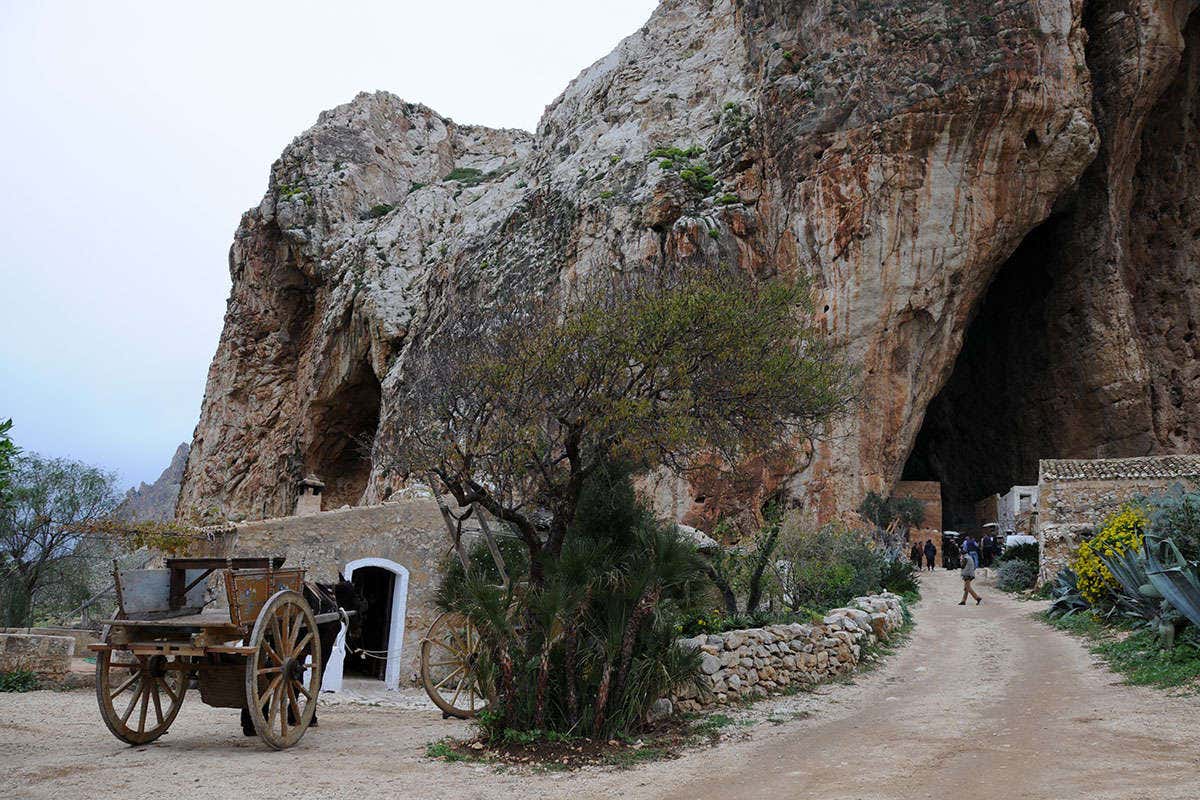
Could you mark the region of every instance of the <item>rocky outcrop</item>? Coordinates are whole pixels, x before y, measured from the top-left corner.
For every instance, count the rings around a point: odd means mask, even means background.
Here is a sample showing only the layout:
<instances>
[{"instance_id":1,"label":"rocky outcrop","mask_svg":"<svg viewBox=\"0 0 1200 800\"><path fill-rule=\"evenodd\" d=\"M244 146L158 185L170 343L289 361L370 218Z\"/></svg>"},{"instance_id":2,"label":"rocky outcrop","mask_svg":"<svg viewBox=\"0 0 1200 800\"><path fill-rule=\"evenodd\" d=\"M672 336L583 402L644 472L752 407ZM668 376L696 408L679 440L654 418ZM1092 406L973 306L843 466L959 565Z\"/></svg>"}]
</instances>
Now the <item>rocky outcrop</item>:
<instances>
[{"instance_id":1,"label":"rocky outcrop","mask_svg":"<svg viewBox=\"0 0 1200 800\"><path fill-rule=\"evenodd\" d=\"M493 303L607 270L647 271L725 261L762 275L812 275L820 321L860 369L860 410L837 422L812 453L757 458L721 487L659 480L653 491L663 510L705 529L720 514L756 515L763 499L787 494L829 516L854 505L864 490L890 488L909 464L914 477L953 480L952 444L928 444L947 418L931 405L947 383L952 395L967 333L1030 235L1048 235L1056 283L1042 298L1019 294L1009 302L1043 307L1049 335L1074 341L1046 346L1056 359L1076 358L1046 392L1019 398L1059 424L1038 455L1047 457L1100 442L1111 448L1183 449L1196 444L1195 420L1176 409L1198 390L1189 330L1196 305L1176 296L1166 323L1146 319L1144 304L1196 264L1187 213L1197 194L1162 181L1168 172L1196 175L1193 48L1180 67L1191 2L900 0L895 2L666 0L643 27L577 77L547 110L535 134L464 126L388 94L363 95L323 115L274 164L265 200L244 216L229 257L233 289L178 505L249 517L291 513L297 480L312 472L327 483L326 507L384 499L393 487L379 478L362 445L389 434L389 396L404 381L408 351L464 303ZM649 155L664 146L679 148L669 158ZM961 450L992 451L967 439Z\"/></svg>"},{"instance_id":2,"label":"rocky outcrop","mask_svg":"<svg viewBox=\"0 0 1200 800\"><path fill-rule=\"evenodd\" d=\"M189 453L189 444L181 443L175 452L169 465L151 485L143 482L137 487L128 490L115 512L119 518L137 521L165 521L173 518L183 476Z\"/></svg>"}]
</instances>

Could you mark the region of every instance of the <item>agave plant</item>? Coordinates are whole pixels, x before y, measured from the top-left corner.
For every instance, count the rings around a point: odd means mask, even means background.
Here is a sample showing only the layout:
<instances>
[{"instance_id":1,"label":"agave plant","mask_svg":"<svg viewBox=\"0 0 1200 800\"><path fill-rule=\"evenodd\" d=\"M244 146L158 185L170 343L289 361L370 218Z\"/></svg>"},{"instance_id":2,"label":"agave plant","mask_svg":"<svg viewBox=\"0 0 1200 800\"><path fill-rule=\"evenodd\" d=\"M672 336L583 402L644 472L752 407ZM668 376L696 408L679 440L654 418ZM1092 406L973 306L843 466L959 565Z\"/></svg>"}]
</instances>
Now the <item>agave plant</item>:
<instances>
[{"instance_id":1,"label":"agave plant","mask_svg":"<svg viewBox=\"0 0 1200 800\"><path fill-rule=\"evenodd\" d=\"M1143 544L1146 574L1150 583L1165 600L1196 627L1200 629L1200 577L1197 573L1196 564L1186 560L1172 540L1163 536L1148 533Z\"/></svg>"},{"instance_id":2,"label":"agave plant","mask_svg":"<svg viewBox=\"0 0 1200 800\"><path fill-rule=\"evenodd\" d=\"M1056 576L1051 588L1051 595L1053 599L1049 612L1053 616L1070 616L1075 613L1085 611L1090 608L1090 604L1080 594L1077 582L1077 576L1073 570L1065 566Z\"/></svg>"},{"instance_id":3,"label":"agave plant","mask_svg":"<svg viewBox=\"0 0 1200 800\"><path fill-rule=\"evenodd\" d=\"M1146 570L1146 556L1142 549L1130 549L1113 555L1099 554L1101 560L1120 585L1118 604L1126 615L1155 631L1162 646L1166 648L1173 647L1176 621L1178 616L1171 604L1164 600L1162 595L1149 580Z\"/></svg>"}]
</instances>

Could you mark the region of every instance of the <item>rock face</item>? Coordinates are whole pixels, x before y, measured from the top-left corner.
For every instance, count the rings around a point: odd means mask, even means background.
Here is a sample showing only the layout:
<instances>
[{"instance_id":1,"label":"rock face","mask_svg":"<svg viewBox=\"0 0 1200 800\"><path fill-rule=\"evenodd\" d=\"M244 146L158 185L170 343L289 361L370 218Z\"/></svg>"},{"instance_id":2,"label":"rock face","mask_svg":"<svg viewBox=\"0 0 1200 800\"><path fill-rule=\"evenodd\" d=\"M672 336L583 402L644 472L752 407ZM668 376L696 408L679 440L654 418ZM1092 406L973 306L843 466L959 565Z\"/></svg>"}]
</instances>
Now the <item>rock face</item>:
<instances>
[{"instance_id":1,"label":"rock face","mask_svg":"<svg viewBox=\"0 0 1200 800\"><path fill-rule=\"evenodd\" d=\"M812 275L821 322L860 369L862 405L799 463L763 456L727 487L701 487L660 480L654 492L663 509L704 529L720 514L756 515L762 499L783 491L827 517L853 506L866 489L888 489L905 472L968 496L989 480L1021 481L1028 451L1042 457L1189 449L1200 437L1194 410L1200 389L1193 332L1197 306L1197 27L1194 2L907 0L894 2L666 0L643 27L577 77L547 110L535 134L464 126L388 94L363 95L323 115L274 164L265 200L244 216L229 257L234 287L184 479L178 510L213 507L233 517L290 514L298 480L311 471L328 484L325 508L384 499L392 488L378 478L360 443L388 436L389 396L404 380L408 351L464 303L494 303L605 270L644 270L724 261L763 275ZM991 378L990 406L972 402L980 368ZM718 182L686 180L702 160ZM666 161L648 156L657 147L691 149Z\"/></svg>"},{"instance_id":2,"label":"rock face","mask_svg":"<svg viewBox=\"0 0 1200 800\"><path fill-rule=\"evenodd\" d=\"M181 443L175 452L169 465L152 484L141 483L138 487L128 491L116 511L117 516L137 521L146 520L165 521L173 518L183 476L189 453L189 444Z\"/></svg>"}]
</instances>

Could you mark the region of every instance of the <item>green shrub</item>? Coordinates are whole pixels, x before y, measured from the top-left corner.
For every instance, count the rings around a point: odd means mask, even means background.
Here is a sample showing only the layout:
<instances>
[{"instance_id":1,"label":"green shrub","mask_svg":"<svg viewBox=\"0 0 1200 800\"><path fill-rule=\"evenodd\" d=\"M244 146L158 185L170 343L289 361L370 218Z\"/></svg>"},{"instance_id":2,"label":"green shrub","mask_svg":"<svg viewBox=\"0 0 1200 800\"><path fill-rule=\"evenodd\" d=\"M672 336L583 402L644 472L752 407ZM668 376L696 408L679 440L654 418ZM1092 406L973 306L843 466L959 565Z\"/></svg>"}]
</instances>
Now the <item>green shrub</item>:
<instances>
[{"instance_id":1,"label":"green shrub","mask_svg":"<svg viewBox=\"0 0 1200 800\"><path fill-rule=\"evenodd\" d=\"M394 210L395 206L385 203L373 205L369 210L363 212L360 216L361 220L379 219Z\"/></svg>"},{"instance_id":2,"label":"green shrub","mask_svg":"<svg viewBox=\"0 0 1200 800\"><path fill-rule=\"evenodd\" d=\"M659 159L659 168L676 172L687 186L705 197L714 191L718 183L707 162L701 158L703 150L695 145L684 149L673 147L660 147L651 151L648 158Z\"/></svg>"},{"instance_id":3,"label":"green shrub","mask_svg":"<svg viewBox=\"0 0 1200 800\"><path fill-rule=\"evenodd\" d=\"M997 587L1004 591L1020 591L1032 588L1036 582L1038 574L1038 567L1036 563L1032 563L1027 560L1013 559L1001 563L997 569Z\"/></svg>"},{"instance_id":4,"label":"green shrub","mask_svg":"<svg viewBox=\"0 0 1200 800\"><path fill-rule=\"evenodd\" d=\"M1019 560L1028 562L1034 564L1039 564L1040 558L1040 552L1038 543L1023 543L1007 547L998 558L998 562L1004 562L1014 560Z\"/></svg>"},{"instance_id":5,"label":"green shrub","mask_svg":"<svg viewBox=\"0 0 1200 800\"><path fill-rule=\"evenodd\" d=\"M7 672L0 672L0 692L26 692L35 690L39 688L39 681L36 674L28 670L18 670Z\"/></svg>"},{"instance_id":6,"label":"green shrub","mask_svg":"<svg viewBox=\"0 0 1200 800\"><path fill-rule=\"evenodd\" d=\"M906 559L894 559L885 561L880 571L880 588L898 595L911 596L919 593L918 568L912 562Z\"/></svg>"},{"instance_id":7,"label":"green shrub","mask_svg":"<svg viewBox=\"0 0 1200 800\"><path fill-rule=\"evenodd\" d=\"M456 181L468 186L473 186L478 184L484 179L484 175L481 170L475 168L463 167L456 167L443 179L446 181Z\"/></svg>"},{"instance_id":8,"label":"green shrub","mask_svg":"<svg viewBox=\"0 0 1200 800\"><path fill-rule=\"evenodd\" d=\"M726 193L718 197L716 201L718 205L729 205L739 203L740 199L736 194Z\"/></svg>"},{"instance_id":9,"label":"green shrub","mask_svg":"<svg viewBox=\"0 0 1200 800\"><path fill-rule=\"evenodd\" d=\"M886 559L858 532L834 522L819 529L810 529L794 525L786 526L778 549L781 601L794 611L804 608L823 610L842 605L855 597L880 590Z\"/></svg>"},{"instance_id":10,"label":"green shrub","mask_svg":"<svg viewBox=\"0 0 1200 800\"><path fill-rule=\"evenodd\" d=\"M1177 484L1168 491L1150 498L1148 503L1150 520L1145 532L1155 538L1170 538L1186 560L1193 562L1200 561L1200 492L1185 492L1182 486Z\"/></svg>"}]
</instances>

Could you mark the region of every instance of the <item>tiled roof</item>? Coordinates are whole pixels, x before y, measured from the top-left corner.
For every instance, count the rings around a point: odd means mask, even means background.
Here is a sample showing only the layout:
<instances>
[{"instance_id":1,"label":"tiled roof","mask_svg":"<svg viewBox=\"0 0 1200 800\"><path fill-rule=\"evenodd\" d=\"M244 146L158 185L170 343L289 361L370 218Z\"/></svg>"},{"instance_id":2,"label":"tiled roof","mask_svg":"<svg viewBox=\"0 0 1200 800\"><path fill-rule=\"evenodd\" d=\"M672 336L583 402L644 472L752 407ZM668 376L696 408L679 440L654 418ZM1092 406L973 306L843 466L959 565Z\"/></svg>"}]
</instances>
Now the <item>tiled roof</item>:
<instances>
[{"instance_id":1,"label":"tiled roof","mask_svg":"<svg viewBox=\"0 0 1200 800\"><path fill-rule=\"evenodd\" d=\"M1112 480L1116 479L1135 480L1158 480L1178 478L1200 478L1200 455L1183 455L1179 456L1158 456L1112 459L1045 459L1038 462L1042 480Z\"/></svg>"}]
</instances>

